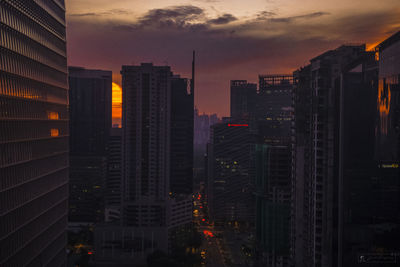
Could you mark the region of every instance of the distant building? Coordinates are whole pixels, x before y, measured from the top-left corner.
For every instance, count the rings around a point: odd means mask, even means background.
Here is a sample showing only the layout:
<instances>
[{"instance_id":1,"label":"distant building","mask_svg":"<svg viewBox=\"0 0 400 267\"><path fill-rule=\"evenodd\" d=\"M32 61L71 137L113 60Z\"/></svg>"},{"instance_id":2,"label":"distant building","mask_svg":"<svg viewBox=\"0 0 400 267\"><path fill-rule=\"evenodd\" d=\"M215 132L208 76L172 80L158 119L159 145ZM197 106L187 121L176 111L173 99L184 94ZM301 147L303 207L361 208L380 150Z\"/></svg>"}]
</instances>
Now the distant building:
<instances>
[{"instance_id":1,"label":"distant building","mask_svg":"<svg viewBox=\"0 0 400 267\"><path fill-rule=\"evenodd\" d=\"M104 208L105 180L107 172L107 150L109 134L112 125L111 118L112 71L93 70L76 67L69 67L70 103L70 204L69 220L75 222L99 222L104 220Z\"/></svg>"},{"instance_id":2,"label":"distant building","mask_svg":"<svg viewBox=\"0 0 400 267\"><path fill-rule=\"evenodd\" d=\"M200 183L206 183L206 173L205 166L206 162L205 159L207 143L209 142L210 134L210 127L215 124L219 121L219 119L216 114L199 114L198 110L195 107L194 114L194 158L194 162L193 164L194 168L193 172L194 186L199 186Z\"/></svg>"},{"instance_id":3,"label":"distant building","mask_svg":"<svg viewBox=\"0 0 400 267\"><path fill-rule=\"evenodd\" d=\"M210 135L210 127L214 124L216 124L219 120L217 114L199 114L199 113L198 109L195 109L194 114L194 143L195 149L201 150L200 149L200 147L204 147L207 143L209 141Z\"/></svg>"},{"instance_id":4,"label":"distant building","mask_svg":"<svg viewBox=\"0 0 400 267\"><path fill-rule=\"evenodd\" d=\"M249 83L245 80L231 80L230 87L230 115L233 120L243 120L248 121L254 116L255 110L255 105L257 90L257 84Z\"/></svg>"},{"instance_id":5,"label":"distant building","mask_svg":"<svg viewBox=\"0 0 400 267\"><path fill-rule=\"evenodd\" d=\"M259 75L259 91L256 100L256 115L255 115L257 122L256 126L260 138L259 142L270 144L278 144L276 143L286 144L290 143L290 137L292 118L293 117L292 100L293 75L279 75L274 74L270 75Z\"/></svg>"},{"instance_id":6,"label":"distant building","mask_svg":"<svg viewBox=\"0 0 400 267\"><path fill-rule=\"evenodd\" d=\"M1 56L0 67L0 267L29 266L66 266L66 254L65 250L67 241L66 233L68 206L68 142L69 138L68 119L68 82L66 49L65 10L64 1L16 1L6 0L0 2L0 52Z\"/></svg>"},{"instance_id":7,"label":"distant building","mask_svg":"<svg viewBox=\"0 0 400 267\"><path fill-rule=\"evenodd\" d=\"M254 146L255 140L248 124L238 124L225 121L211 126L211 132L210 143L207 156L208 160L208 176L207 187L208 203L210 214L210 218L218 224L237 221L237 222L254 224L254 218L255 210L253 193L254 161Z\"/></svg>"}]
</instances>

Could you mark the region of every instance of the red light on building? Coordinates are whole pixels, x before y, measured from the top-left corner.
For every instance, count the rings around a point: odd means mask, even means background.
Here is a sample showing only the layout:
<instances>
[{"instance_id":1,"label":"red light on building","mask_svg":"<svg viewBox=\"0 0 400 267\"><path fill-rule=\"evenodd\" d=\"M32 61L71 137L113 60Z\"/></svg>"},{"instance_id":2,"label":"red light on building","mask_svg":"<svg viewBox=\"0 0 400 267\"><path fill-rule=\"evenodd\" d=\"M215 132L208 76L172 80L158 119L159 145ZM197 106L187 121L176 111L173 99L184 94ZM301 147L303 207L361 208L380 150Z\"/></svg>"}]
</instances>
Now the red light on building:
<instances>
[{"instance_id":1,"label":"red light on building","mask_svg":"<svg viewBox=\"0 0 400 267\"><path fill-rule=\"evenodd\" d=\"M246 124L228 124L228 127L247 127L250 125Z\"/></svg>"},{"instance_id":2,"label":"red light on building","mask_svg":"<svg viewBox=\"0 0 400 267\"><path fill-rule=\"evenodd\" d=\"M92 255L94 253L90 251L89 250L87 254L90 255Z\"/></svg>"},{"instance_id":3,"label":"red light on building","mask_svg":"<svg viewBox=\"0 0 400 267\"><path fill-rule=\"evenodd\" d=\"M207 230L204 230L203 232L205 236L213 237L214 236L213 233Z\"/></svg>"}]
</instances>

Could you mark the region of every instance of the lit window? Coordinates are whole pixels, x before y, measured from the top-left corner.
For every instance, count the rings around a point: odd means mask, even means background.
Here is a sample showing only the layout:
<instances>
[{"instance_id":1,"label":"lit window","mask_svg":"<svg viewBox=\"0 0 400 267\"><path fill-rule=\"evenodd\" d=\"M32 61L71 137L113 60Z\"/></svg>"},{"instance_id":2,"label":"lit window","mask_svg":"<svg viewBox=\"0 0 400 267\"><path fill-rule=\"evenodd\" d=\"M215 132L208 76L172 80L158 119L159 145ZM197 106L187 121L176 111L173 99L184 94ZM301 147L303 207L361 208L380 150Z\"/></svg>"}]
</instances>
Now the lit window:
<instances>
[{"instance_id":1,"label":"lit window","mask_svg":"<svg viewBox=\"0 0 400 267\"><path fill-rule=\"evenodd\" d=\"M58 112L49 111L47 112L48 114L48 119L51 120L59 120L59 116Z\"/></svg>"},{"instance_id":2,"label":"lit window","mask_svg":"<svg viewBox=\"0 0 400 267\"><path fill-rule=\"evenodd\" d=\"M52 129L50 130L51 136L51 137L55 137L59 136L59 130L57 129Z\"/></svg>"}]
</instances>

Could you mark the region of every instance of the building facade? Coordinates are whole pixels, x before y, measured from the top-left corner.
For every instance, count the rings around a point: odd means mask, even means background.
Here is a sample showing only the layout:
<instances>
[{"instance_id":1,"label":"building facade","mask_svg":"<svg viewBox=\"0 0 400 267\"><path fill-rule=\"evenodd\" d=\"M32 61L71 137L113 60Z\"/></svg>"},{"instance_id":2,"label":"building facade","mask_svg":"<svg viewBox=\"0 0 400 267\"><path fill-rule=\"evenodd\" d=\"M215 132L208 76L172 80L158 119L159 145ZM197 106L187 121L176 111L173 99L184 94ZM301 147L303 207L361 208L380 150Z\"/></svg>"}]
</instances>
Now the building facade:
<instances>
[{"instance_id":1,"label":"building facade","mask_svg":"<svg viewBox=\"0 0 400 267\"><path fill-rule=\"evenodd\" d=\"M111 128L110 135L108 145L107 168L107 173L105 185L105 222L119 221L120 219L121 208L122 192L122 128Z\"/></svg>"},{"instance_id":2,"label":"building facade","mask_svg":"<svg viewBox=\"0 0 400 267\"><path fill-rule=\"evenodd\" d=\"M122 132L122 177L121 222L114 225L99 226L95 232L96 250L100 252L96 256L96 261L98 265L109 263L118 266L133 262L138 265L144 264L148 255L157 250L161 250L168 253L180 246L184 245L185 236L191 233L192 213L193 141L193 105L194 87L190 80L174 76L169 66L155 66L150 63L143 63L139 66L123 66L121 71L122 77L123 99ZM119 244L116 248L112 244Z\"/></svg>"},{"instance_id":3,"label":"building facade","mask_svg":"<svg viewBox=\"0 0 400 267\"><path fill-rule=\"evenodd\" d=\"M259 137L259 142L270 144L273 143L289 144L290 140L291 124L293 115L292 100L293 75L284 74L280 75L273 74L271 75L259 75L259 88L256 103L256 113L255 117L257 122L256 126Z\"/></svg>"},{"instance_id":4,"label":"building facade","mask_svg":"<svg viewBox=\"0 0 400 267\"><path fill-rule=\"evenodd\" d=\"M66 266L66 233L68 206L68 140L69 136L68 119L68 84L66 50L65 17L64 1L28 1L9 0L0 2L0 51L1 55L0 72L0 212L1 219L0 240L0 265L13 267L18 266Z\"/></svg>"},{"instance_id":5,"label":"building facade","mask_svg":"<svg viewBox=\"0 0 400 267\"><path fill-rule=\"evenodd\" d=\"M254 148L255 138L248 124L238 124L225 121L211 126L210 143L207 156L208 160L208 179L207 186L208 204L211 220L221 224L231 222L247 223L254 224L255 209L253 193L254 163Z\"/></svg>"},{"instance_id":6,"label":"building facade","mask_svg":"<svg viewBox=\"0 0 400 267\"><path fill-rule=\"evenodd\" d=\"M111 120L112 94L112 71L94 70L76 67L69 67L70 104L70 204L69 220L73 222L99 222L104 220L104 207L105 181L107 173L107 149L112 121Z\"/></svg>"},{"instance_id":7,"label":"building facade","mask_svg":"<svg viewBox=\"0 0 400 267\"><path fill-rule=\"evenodd\" d=\"M290 219L291 201L291 170L288 166L291 161L291 146L277 146L264 144L256 145L256 154L255 158L256 164L255 189L256 201L256 242L257 266L290 266L290 227L291 223Z\"/></svg>"},{"instance_id":8,"label":"building facade","mask_svg":"<svg viewBox=\"0 0 400 267\"><path fill-rule=\"evenodd\" d=\"M340 143L344 140L341 134L343 123L348 123L354 116L346 116L341 120L340 112L342 107L346 103L348 111L358 114L355 110L359 105L366 107L370 104L372 95L369 89L361 86L364 77L359 72L364 70L358 65L348 69L357 60L366 56L364 44L354 46L342 46L334 50L329 51L311 60L311 64L301 69L295 73L294 105L295 109L295 122L293 136L293 163L292 179L293 183L292 238L292 257L296 266L338 266L341 256L341 226L339 222L342 218L342 195L344 188L340 181L341 160L344 156L340 154ZM340 93L342 85L346 87L346 95ZM361 124L364 128L369 126L368 121L364 120ZM350 131L344 135L353 138L354 134ZM363 98L351 98L358 94L362 94ZM350 98L358 102L351 106ZM367 150L358 148L357 153ZM354 155L347 157L349 163ZM368 131L362 134L367 139ZM365 89L365 93L361 92L361 88ZM371 84L372 80L364 81ZM366 116L359 116L360 120ZM344 76L347 70L349 74Z\"/></svg>"},{"instance_id":9,"label":"building facade","mask_svg":"<svg viewBox=\"0 0 400 267\"><path fill-rule=\"evenodd\" d=\"M230 85L230 115L232 119L237 120L247 120L247 121L253 117L255 112L255 103L257 91L257 84L249 83L245 80L231 80Z\"/></svg>"}]
</instances>

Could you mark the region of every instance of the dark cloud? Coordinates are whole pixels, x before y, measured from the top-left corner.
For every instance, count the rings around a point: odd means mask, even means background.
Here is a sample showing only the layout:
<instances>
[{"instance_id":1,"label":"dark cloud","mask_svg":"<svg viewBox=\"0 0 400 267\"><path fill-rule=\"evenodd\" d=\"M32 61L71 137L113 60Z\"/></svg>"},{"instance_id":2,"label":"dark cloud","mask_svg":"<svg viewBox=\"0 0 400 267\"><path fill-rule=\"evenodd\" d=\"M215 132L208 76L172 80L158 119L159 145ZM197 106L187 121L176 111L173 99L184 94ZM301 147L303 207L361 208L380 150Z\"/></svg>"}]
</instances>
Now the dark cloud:
<instances>
[{"instance_id":1,"label":"dark cloud","mask_svg":"<svg viewBox=\"0 0 400 267\"><path fill-rule=\"evenodd\" d=\"M204 10L198 7L189 5L187 6L175 6L167 8L159 9L153 9L147 12L143 17L139 18L137 25L139 27L154 27L159 28L172 27L181 28L190 27L191 24L196 24L192 22L200 17L204 16Z\"/></svg>"},{"instance_id":2,"label":"dark cloud","mask_svg":"<svg viewBox=\"0 0 400 267\"><path fill-rule=\"evenodd\" d=\"M69 16L76 17L91 17L95 16L114 15L127 15L132 14L132 12L128 10L120 9L111 9L111 10L100 12L79 13L69 14Z\"/></svg>"},{"instance_id":3,"label":"dark cloud","mask_svg":"<svg viewBox=\"0 0 400 267\"><path fill-rule=\"evenodd\" d=\"M207 23L210 24L215 24L220 25L227 24L234 21L239 20L236 17L230 14L225 14L215 19L208 20Z\"/></svg>"},{"instance_id":4,"label":"dark cloud","mask_svg":"<svg viewBox=\"0 0 400 267\"><path fill-rule=\"evenodd\" d=\"M277 15L276 13L271 11L265 11L267 10L263 11L257 14L256 16L256 20L264 20L268 18L272 18L270 17Z\"/></svg>"},{"instance_id":5,"label":"dark cloud","mask_svg":"<svg viewBox=\"0 0 400 267\"><path fill-rule=\"evenodd\" d=\"M270 21L274 22L283 23L287 23L292 22L296 20L307 19L311 19L320 17L331 14L327 12L313 12L315 13L311 13L303 15L294 16L290 17L278 18L271 18Z\"/></svg>"},{"instance_id":6,"label":"dark cloud","mask_svg":"<svg viewBox=\"0 0 400 267\"><path fill-rule=\"evenodd\" d=\"M92 12L90 13L84 13L70 14L70 16L77 17L81 17L92 16L96 16L100 14Z\"/></svg>"}]
</instances>

